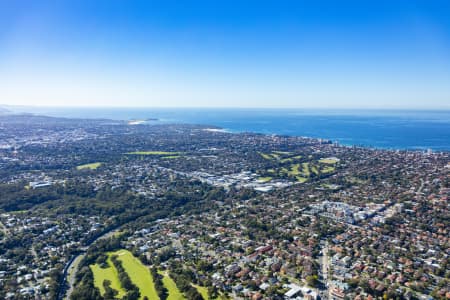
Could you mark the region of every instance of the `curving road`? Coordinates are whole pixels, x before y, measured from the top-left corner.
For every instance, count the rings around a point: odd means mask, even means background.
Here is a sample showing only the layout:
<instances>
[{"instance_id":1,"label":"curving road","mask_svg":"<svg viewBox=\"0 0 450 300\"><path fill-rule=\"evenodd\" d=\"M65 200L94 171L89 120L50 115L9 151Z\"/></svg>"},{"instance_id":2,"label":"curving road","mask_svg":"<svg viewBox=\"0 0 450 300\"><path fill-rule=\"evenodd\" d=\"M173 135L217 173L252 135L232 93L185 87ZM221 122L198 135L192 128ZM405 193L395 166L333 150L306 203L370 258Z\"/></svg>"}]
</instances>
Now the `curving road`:
<instances>
[{"instance_id":1,"label":"curving road","mask_svg":"<svg viewBox=\"0 0 450 300\"><path fill-rule=\"evenodd\" d=\"M57 299L59 300L66 299L70 299L71 294L72 294L75 282L75 276L78 271L79 264L86 254L87 249L98 240L105 239L111 237L120 230L123 225L121 227L113 229L107 232L95 239L86 246L83 251L69 260L66 265L63 272L63 277L60 284L60 290Z\"/></svg>"}]
</instances>

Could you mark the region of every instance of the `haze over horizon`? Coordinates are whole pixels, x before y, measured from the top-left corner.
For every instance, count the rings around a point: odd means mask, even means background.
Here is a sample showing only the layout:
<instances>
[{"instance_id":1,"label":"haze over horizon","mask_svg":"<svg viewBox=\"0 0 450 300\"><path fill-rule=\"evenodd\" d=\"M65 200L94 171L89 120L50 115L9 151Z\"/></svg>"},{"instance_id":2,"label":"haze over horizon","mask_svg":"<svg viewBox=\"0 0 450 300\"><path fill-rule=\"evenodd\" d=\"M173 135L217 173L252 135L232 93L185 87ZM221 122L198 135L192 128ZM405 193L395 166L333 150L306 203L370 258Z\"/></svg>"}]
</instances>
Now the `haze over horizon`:
<instances>
[{"instance_id":1,"label":"haze over horizon","mask_svg":"<svg viewBox=\"0 0 450 300\"><path fill-rule=\"evenodd\" d=\"M0 1L0 103L5 105L111 107L159 107L356 108L450 108L450 3L446 1L378 1L371 3L356 1L319 1L312 3L305 1L194 1L179 3L175 1L103 1L38 1Z\"/></svg>"}]
</instances>

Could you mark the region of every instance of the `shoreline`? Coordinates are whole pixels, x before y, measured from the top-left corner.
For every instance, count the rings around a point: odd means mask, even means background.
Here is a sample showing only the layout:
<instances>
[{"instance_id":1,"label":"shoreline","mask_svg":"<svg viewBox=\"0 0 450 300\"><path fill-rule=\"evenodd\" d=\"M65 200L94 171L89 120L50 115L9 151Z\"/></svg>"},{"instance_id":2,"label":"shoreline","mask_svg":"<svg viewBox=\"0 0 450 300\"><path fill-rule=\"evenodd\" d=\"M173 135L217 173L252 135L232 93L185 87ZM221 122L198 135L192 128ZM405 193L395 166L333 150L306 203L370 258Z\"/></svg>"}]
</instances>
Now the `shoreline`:
<instances>
[{"instance_id":1,"label":"shoreline","mask_svg":"<svg viewBox=\"0 0 450 300\"><path fill-rule=\"evenodd\" d=\"M339 146L363 148L376 150L395 151L431 152L438 153L443 152L445 153L450 152L450 145L434 145L428 146L424 145L410 146L386 146L374 145L370 143L365 143L357 142L353 143L342 141L345 139L353 139L351 138L328 138L321 136L298 134L292 134L272 132L267 132L267 130L260 130L243 129L239 130L235 128L228 128L220 125L208 123L192 122L172 119L172 120L161 118L151 118L151 122L144 121L145 118L115 118L93 117L88 115L84 116L71 116L46 114L23 112L18 113L11 111L4 114L0 114L0 117L27 116L34 117L40 117L73 120L81 120L104 121L119 122L131 126L149 126L172 125L184 125L201 126L208 127L203 130L211 132L234 134L247 134L245 133L279 136L300 137L330 141L333 143L337 143ZM423 111L424 113L436 111L429 111ZM450 113L450 111L445 111L444 113ZM392 110L386 110L386 112L391 111Z\"/></svg>"}]
</instances>

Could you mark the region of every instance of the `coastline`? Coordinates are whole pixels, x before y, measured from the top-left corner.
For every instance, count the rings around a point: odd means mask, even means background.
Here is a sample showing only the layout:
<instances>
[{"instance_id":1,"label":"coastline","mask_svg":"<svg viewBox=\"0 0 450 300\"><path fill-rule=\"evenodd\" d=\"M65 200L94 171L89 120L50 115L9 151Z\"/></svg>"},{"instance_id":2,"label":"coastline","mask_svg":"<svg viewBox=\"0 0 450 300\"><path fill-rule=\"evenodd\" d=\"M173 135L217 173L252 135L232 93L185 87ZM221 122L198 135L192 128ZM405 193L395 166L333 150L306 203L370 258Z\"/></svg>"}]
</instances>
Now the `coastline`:
<instances>
[{"instance_id":1,"label":"coastline","mask_svg":"<svg viewBox=\"0 0 450 300\"><path fill-rule=\"evenodd\" d=\"M54 117L62 117L72 119L104 119L127 122L137 126L145 122L131 122L142 120L152 120L144 123L149 125L168 124L184 124L208 126L212 128L220 128L229 133L250 133L272 135L305 137L329 140L344 146L353 146L387 150L402 150L425 151L431 150L437 152L442 151L446 152L450 151L450 111L376 110L372 111L364 110L293 110L277 109L273 110L265 109L228 109L224 110L216 109L149 109L145 110L106 108L79 108L74 110L59 108L44 108L40 107L30 111L16 111L9 109L14 113L24 113Z\"/></svg>"}]
</instances>

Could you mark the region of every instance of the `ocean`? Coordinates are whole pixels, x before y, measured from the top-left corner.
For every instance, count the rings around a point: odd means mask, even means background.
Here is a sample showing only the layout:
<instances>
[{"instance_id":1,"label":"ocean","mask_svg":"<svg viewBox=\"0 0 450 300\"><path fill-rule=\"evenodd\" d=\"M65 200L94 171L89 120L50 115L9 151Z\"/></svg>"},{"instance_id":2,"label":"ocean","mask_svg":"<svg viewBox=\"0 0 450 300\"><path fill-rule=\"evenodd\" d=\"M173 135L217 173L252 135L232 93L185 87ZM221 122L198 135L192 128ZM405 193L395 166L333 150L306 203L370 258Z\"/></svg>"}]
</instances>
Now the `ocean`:
<instances>
[{"instance_id":1,"label":"ocean","mask_svg":"<svg viewBox=\"0 0 450 300\"><path fill-rule=\"evenodd\" d=\"M14 110L61 117L78 118L105 118L119 120L157 118L156 123L181 123L211 125L217 126L231 132L247 132L320 138L338 142L344 145L351 145L371 147L383 149L399 149L445 151L450 151L450 111L377 110L323 110L301 109L232 109L192 108L175 109L167 108L65 108L33 107L28 109L23 108Z\"/></svg>"}]
</instances>

